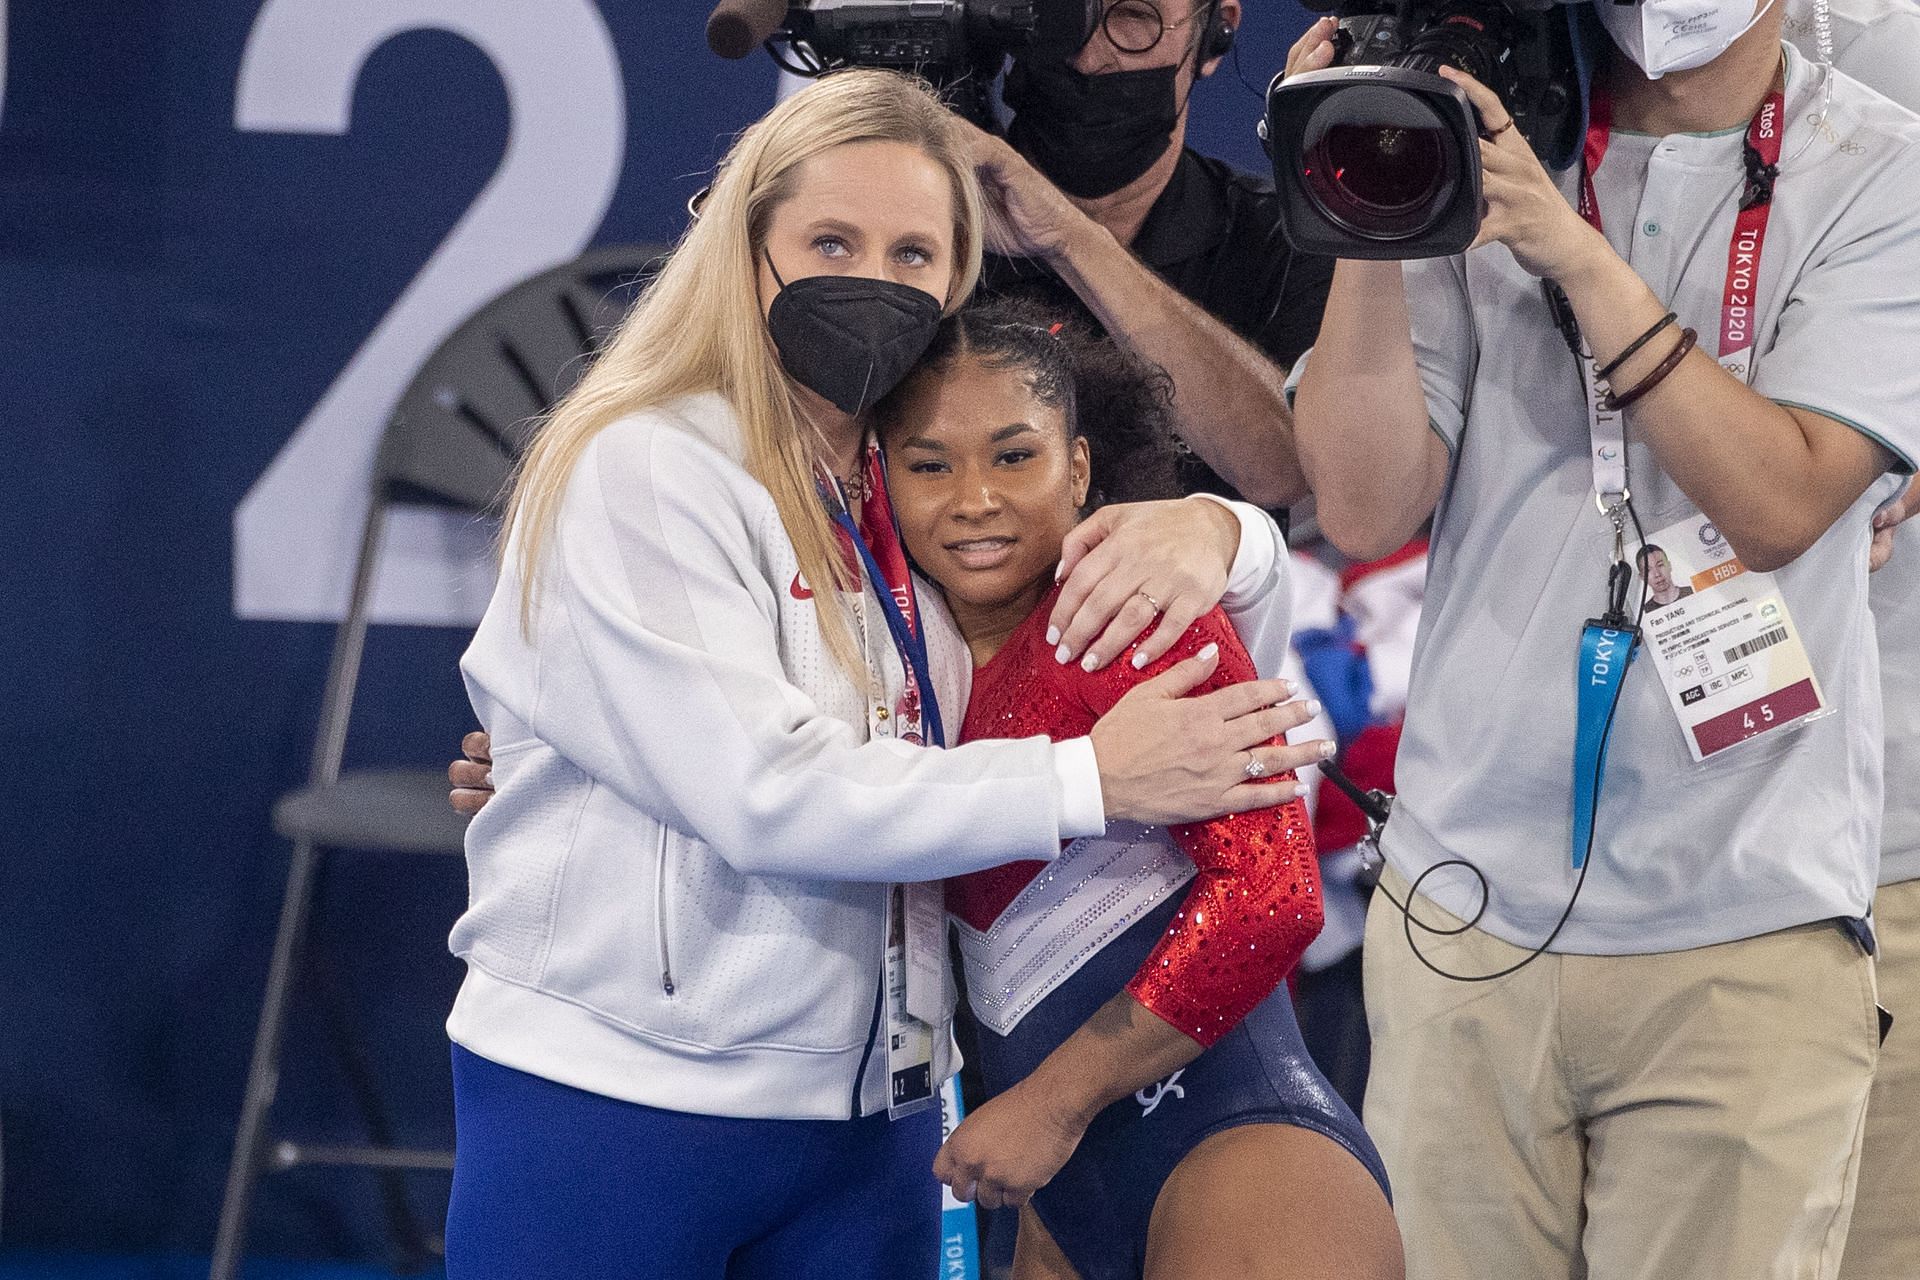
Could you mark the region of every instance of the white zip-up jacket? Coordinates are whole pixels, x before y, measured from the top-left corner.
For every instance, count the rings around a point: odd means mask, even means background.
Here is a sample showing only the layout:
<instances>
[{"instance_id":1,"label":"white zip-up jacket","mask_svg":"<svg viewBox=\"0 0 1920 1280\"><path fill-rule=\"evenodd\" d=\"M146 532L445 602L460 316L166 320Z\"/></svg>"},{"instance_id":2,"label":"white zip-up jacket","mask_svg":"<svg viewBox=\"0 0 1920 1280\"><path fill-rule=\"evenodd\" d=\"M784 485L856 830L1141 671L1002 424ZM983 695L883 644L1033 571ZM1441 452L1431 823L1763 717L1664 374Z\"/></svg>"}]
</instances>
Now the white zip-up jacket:
<instances>
[{"instance_id":1,"label":"white zip-up jacket","mask_svg":"<svg viewBox=\"0 0 1920 1280\"><path fill-rule=\"evenodd\" d=\"M1062 841L1105 829L1091 742L993 741L936 751L884 736L905 679L869 584L862 611L868 662L881 684L873 703L828 654L813 602L770 494L743 469L740 427L728 403L710 392L627 417L598 433L570 478L535 598L531 643L520 627L521 582L512 550L462 667L472 701L493 742L494 797L468 828L470 903L450 939L469 969L447 1026L454 1041L496 1062L603 1095L679 1111L744 1117L845 1119L886 1108L885 1046L874 1042L888 886L1058 854ZM1234 504L1244 528L1231 605L1258 662L1286 642L1286 593L1277 530L1256 509ZM946 723L958 732L972 671L968 652L932 587L919 585L931 671ZM936 1038L935 1079L953 1069L945 1033Z\"/></svg>"}]
</instances>

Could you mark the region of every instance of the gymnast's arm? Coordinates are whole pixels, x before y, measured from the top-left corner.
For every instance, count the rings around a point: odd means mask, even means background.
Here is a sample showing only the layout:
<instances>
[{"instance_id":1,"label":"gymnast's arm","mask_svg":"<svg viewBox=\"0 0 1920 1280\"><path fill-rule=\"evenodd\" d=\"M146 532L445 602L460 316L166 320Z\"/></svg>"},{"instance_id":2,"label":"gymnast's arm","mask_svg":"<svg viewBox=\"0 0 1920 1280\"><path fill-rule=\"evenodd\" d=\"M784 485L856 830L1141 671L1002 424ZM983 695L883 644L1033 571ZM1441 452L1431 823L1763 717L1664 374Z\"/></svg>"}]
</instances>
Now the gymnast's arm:
<instances>
[{"instance_id":1,"label":"gymnast's arm","mask_svg":"<svg viewBox=\"0 0 1920 1280\"><path fill-rule=\"evenodd\" d=\"M1317 864L1307 819L1291 773L1265 784L1287 789L1288 802L1277 807L1173 829L1173 835L1197 866L1179 917L1126 988L1108 1000L1020 1083L984 1104L961 1124L935 1161L935 1174L964 1195L970 1187L986 1207L1023 1203L1067 1161L1094 1117L1107 1106L1183 1068L1273 992L1318 932L1322 921ZM1211 642L1221 645L1222 661L1208 688L1254 679L1253 665L1223 615L1215 610L1195 624L1163 662L1174 661ZM1118 662L1084 679L1096 712L1152 673ZM1222 953L1242 957L1238 962L1207 963Z\"/></svg>"}]
</instances>

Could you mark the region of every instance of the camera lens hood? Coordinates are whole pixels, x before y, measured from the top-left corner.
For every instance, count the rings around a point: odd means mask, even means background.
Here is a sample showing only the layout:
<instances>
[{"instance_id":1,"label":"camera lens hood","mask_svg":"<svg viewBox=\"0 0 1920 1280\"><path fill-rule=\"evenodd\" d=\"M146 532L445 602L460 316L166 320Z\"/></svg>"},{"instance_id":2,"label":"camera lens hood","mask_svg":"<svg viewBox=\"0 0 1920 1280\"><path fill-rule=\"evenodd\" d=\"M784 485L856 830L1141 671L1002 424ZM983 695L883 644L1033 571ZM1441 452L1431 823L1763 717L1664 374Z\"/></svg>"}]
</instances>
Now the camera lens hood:
<instances>
[{"instance_id":1,"label":"camera lens hood","mask_svg":"<svg viewBox=\"0 0 1920 1280\"><path fill-rule=\"evenodd\" d=\"M1428 71L1388 65L1338 66L1278 80L1269 89L1263 135L1272 160L1282 229L1295 251L1352 258L1407 259L1455 254L1472 244L1482 217L1477 115L1462 88Z\"/></svg>"}]
</instances>

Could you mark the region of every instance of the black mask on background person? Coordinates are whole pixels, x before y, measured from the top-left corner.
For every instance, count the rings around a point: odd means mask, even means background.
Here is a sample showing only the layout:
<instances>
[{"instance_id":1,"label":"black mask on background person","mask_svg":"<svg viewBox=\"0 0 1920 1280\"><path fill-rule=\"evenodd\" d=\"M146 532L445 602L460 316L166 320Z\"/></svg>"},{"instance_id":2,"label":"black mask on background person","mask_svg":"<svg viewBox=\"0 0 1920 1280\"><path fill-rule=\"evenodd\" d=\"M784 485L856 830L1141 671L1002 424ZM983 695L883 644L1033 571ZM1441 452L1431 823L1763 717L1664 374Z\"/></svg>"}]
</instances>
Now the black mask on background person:
<instances>
[{"instance_id":1,"label":"black mask on background person","mask_svg":"<svg viewBox=\"0 0 1920 1280\"><path fill-rule=\"evenodd\" d=\"M1007 134L1009 142L1066 193L1083 198L1097 198L1112 194L1145 174L1170 146L1180 107L1176 94L1176 80L1183 63L1149 69L1088 74L1062 63L1032 63L1016 59L1007 72L1002 97L1014 114Z\"/></svg>"},{"instance_id":2,"label":"black mask on background person","mask_svg":"<svg viewBox=\"0 0 1920 1280\"><path fill-rule=\"evenodd\" d=\"M833 275L806 276L788 284L768 256L768 264L780 286L767 315L768 329L787 373L849 415L861 413L893 389L910 372L932 341L942 318L943 305L925 290L875 278Z\"/></svg>"}]
</instances>

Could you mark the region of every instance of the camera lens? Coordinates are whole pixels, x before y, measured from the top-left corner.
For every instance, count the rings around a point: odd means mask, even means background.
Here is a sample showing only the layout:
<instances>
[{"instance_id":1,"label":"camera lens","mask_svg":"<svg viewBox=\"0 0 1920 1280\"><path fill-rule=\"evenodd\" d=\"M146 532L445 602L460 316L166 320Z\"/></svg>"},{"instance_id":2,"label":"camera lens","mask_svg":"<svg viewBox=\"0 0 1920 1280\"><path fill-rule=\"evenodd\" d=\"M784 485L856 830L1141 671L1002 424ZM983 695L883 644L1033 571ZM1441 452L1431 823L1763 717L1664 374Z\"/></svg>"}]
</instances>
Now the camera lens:
<instances>
[{"instance_id":1,"label":"camera lens","mask_svg":"<svg viewBox=\"0 0 1920 1280\"><path fill-rule=\"evenodd\" d=\"M1397 240L1421 235L1442 217L1458 182L1457 162L1448 131L1439 116L1417 96L1385 85L1349 85L1326 95L1311 112L1301 139L1300 161L1305 188L1326 218L1351 233L1371 240Z\"/></svg>"}]
</instances>

